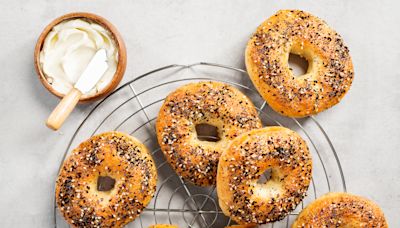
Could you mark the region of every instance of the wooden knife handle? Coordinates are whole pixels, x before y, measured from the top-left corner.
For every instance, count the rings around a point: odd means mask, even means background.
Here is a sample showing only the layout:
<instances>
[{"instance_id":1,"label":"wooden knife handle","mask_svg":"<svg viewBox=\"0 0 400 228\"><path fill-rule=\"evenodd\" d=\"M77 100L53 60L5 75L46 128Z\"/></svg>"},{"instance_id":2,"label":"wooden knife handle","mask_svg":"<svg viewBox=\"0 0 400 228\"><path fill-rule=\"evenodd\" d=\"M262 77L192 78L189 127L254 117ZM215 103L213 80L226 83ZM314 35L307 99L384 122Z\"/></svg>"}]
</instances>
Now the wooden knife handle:
<instances>
[{"instance_id":1,"label":"wooden knife handle","mask_svg":"<svg viewBox=\"0 0 400 228\"><path fill-rule=\"evenodd\" d=\"M60 102L52 112L48 118L46 122L46 125L50 128L54 130L58 130L62 125L66 119L70 114L78 102L82 94L78 89L74 88L70 90L68 94L64 96L62 100Z\"/></svg>"}]
</instances>

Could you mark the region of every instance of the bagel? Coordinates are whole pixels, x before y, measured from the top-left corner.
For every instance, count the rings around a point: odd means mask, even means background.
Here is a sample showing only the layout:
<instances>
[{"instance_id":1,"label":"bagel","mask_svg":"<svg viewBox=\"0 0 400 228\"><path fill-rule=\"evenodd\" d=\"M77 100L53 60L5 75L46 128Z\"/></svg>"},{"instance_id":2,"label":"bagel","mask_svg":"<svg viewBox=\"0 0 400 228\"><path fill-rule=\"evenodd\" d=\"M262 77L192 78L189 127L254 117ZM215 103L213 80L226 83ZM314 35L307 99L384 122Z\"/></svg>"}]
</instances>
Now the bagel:
<instances>
[{"instance_id":1,"label":"bagel","mask_svg":"<svg viewBox=\"0 0 400 228\"><path fill-rule=\"evenodd\" d=\"M69 224L73 227L121 227L133 220L139 215L151 200L156 190L157 174L155 164L150 154L144 145L134 138L126 134L118 132L107 132L92 137L79 145L64 162L58 176L56 183L56 202L61 213ZM100 178L109 178L115 180L110 189L101 189L101 183Z\"/></svg>"},{"instance_id":2,"label":"bagel","mask_svg":"<svg viewBox=\"0 0 400 228\"><path fill-rule=\"evenodd\" d=\"M253 130L243 134L234 140L226 151L221 156L218 168L217 181L217 191L219 200L219 204L224 214L231 217L237 224L263 224L276 221L282 219L298 205L305 195L311 180L312 174L312 159L305 141L299 135L293 131L283 127L265 127L267 128ZM271 178L264 183L259 183L259 179L266 170L270 170Z\"/></svg>"},{"instance_id":3,"label":"bagel","mask_svg":"<svg viewBox=\"0 0 400 228\"><path fill-rule=\"evenodd\" d=\"M186 180L200 186L207 186L214 185L219 157L223 151L235 137L252 129L259 128L262 126L256 109L248 98L236 88L220 82L200 82L184 85L168 95L160 110L156 123L157 136L159 144L168 161L178 174ZM202 141L197 137L196 128L200 124L208 124L216 127L219 140L215 142L206 141Z\"/></svg>"},{"instance_id":4,"label":"bagel","mask_svg":"<svg viewBox=\"0 0 400 228\"><path fill-rule=\"evenodd\" d=\"M291 117L304 117L318 113L338 103L350 88L354 74L352 61L348 50L339 34L332 29L321 19L306 12L298 10L281 10L260 25L248 42L245 53L245 62L248 73L254 85L272 109L283 115ZM289 67L288 60L290 53L299 55L308 60L309 66L307 72L303 75L296 77Z\"/></svg>"},{"instance_id":5,"label":"bagel","mask_svg":"<svg viewBox=\"0 0 400 228\"><path fill-rule=\"evenodd\" d=\"M304 209L302 211L292 226L292 228L313 227L372 227L387 228L388 226L382 210L374 203L366 198L346 193L328 193L313 202Z\"/></svg>"}]
</instances>

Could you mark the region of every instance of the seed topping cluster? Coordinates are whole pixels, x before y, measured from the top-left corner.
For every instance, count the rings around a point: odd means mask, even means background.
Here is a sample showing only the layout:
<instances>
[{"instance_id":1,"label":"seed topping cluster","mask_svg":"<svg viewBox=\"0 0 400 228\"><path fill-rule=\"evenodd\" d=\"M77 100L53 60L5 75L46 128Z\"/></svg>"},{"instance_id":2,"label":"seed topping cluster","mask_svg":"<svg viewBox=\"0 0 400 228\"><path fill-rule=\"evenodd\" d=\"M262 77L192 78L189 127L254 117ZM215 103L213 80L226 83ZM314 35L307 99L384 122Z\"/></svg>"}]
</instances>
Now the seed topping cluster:
<instances>
[{"instance_id":1,"label":"seed topping cluster","mask_svg":"<svg viewBox=\"0 0 400 228\"><path fill-rule=\"evenodd\" d=\"M317 113L339 102L350 87L354 76L353 66L349 52L340 35L329 27L326 22L306 12L298 10L281 10L262 24L253 35L249 42L247 51L249 58L247 65L250 74L263 96L270 104L276 102L283 107L272 107L286 116L302 116ZM290 52L301 55L307 59L311 68L306 75L298 77L294 76L288 65L287 60ZM257 83L264 84L258 87Z\"/></svg>"},{"instance_id":2,"label":"seed topping cluster","mask_svg":"<svg viewBox=\"0 0 400 228\"><path fill-rule=\"evenodd\" d=\"M131 221L139 215L154 195L156 188L156 183L157 175L155 165L150 155L144 145L127 135L117 132L110 132L94 136L82 143L72 153L64 163L60 171L56 184L56 200L60 211L70 224L77 227L119 227ZM115 179L115 183L114 188L107 192L100 191L96 188L98 177L107 176Z\"/></svg>"},{"instance_id":3,"label":"seed topping cluster","mask_svg":"<svg viewBox=\"0 0 400 228\"><path fill-rule=\"evenodd\" d=\"M222 183L218 182L218 185L223 185L218 191L220 201L226 205L227 213L236 221L241 224L248 223L264 224L282 219L298 205L304 197L310 183L312 176L312 160L307 146L303 139L294 132L288 129L280 127L268 127L263 129L254 130L235 139L227 151L222 155L220 163L218 181L223 180ZM272 170L270 179L265 183L257 183L261 176L268 169Z\"/></svg>"},{"instance_id":4,"label":"seed topping cluster","mask_svg":"<svg viewBox=\"0 0 400 228\"><path fill-rule=\"evenodd\" d=\"M186 85L178 89L169 95L166 100L160 111L157 123L157 134L159 143L167 159L177 172L181 176L197 185L206 186L215 184L215 179L219 157L230 141L239 135L249 130L261 127L261 123L258 117L258 113L250 100L237 89L225 84L217 82L200 82ZM204 142L197 139L195 127L198 124L209 124L218 128L218 133L220 140L217 142Z\"/></svg>"}]
</instances>

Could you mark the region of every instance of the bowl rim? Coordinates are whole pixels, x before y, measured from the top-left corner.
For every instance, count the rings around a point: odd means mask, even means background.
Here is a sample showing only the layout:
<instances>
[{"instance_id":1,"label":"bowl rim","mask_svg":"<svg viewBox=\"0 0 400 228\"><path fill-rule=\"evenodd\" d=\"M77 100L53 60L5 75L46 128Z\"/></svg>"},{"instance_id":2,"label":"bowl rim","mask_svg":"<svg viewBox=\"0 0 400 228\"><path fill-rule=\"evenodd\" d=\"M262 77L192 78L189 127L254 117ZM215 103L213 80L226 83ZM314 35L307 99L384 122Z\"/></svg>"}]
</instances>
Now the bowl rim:
<instances>
[{"instance_id":1,"label":"bowl rim","mask_svg":"<svg viewBox=\"0 0 400 228\"><path fill-rule=\"evenodd\" d=\"M127 56L125 44L120 34L114 25L106 19L98 15L92 13L86 12L73 12L61 16L56 18L47 25L41 33L36 43L34 51L34 61L35 69L38 75L41 82L48 91L59 98L63 98L64 94L61 93L55 89L50 85L46 79L45 75L40 64L40 53L43 47L44 42L48 34L53 28L55 26L62 22L69 20L81 18L94 22L100 25L109 31L115 43L118 50L118 59L117 68L112 79L108 85L101 90L94 94L89 96L84 96L78 101L82 103L98 100L104 97L114 90L122 79L126 69Z\"/></svg>"}]
</instances>

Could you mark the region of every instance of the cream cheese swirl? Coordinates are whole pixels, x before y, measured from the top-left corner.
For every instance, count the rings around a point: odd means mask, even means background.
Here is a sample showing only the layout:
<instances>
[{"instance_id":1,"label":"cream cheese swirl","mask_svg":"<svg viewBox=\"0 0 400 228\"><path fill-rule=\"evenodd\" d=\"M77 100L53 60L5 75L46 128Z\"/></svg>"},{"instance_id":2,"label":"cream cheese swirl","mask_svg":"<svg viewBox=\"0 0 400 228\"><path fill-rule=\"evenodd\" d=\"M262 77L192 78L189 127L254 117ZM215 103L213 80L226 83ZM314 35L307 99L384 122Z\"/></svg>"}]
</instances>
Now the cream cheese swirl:
<instances>
[{"instance_id":1,"label":"cream cheese swirl","mask_svg":"<svg viewBox=\"0 0 400 228\"><path fill-rule=\"evenodd\" d=\"M98 49L105 49L107 53L108 68L100 80L93 89L83 96L90 96L95 94L106 87L111 82L116 70L118 63L118 50L111 34L107 29L96 23L87 21L80 19L71 19L73 20L64 21L53 27L45 39L40 55L40 64L47 80L55 90L62 94L66 94L72 88L79 78Z\"/></svg>"}]
</instances>

